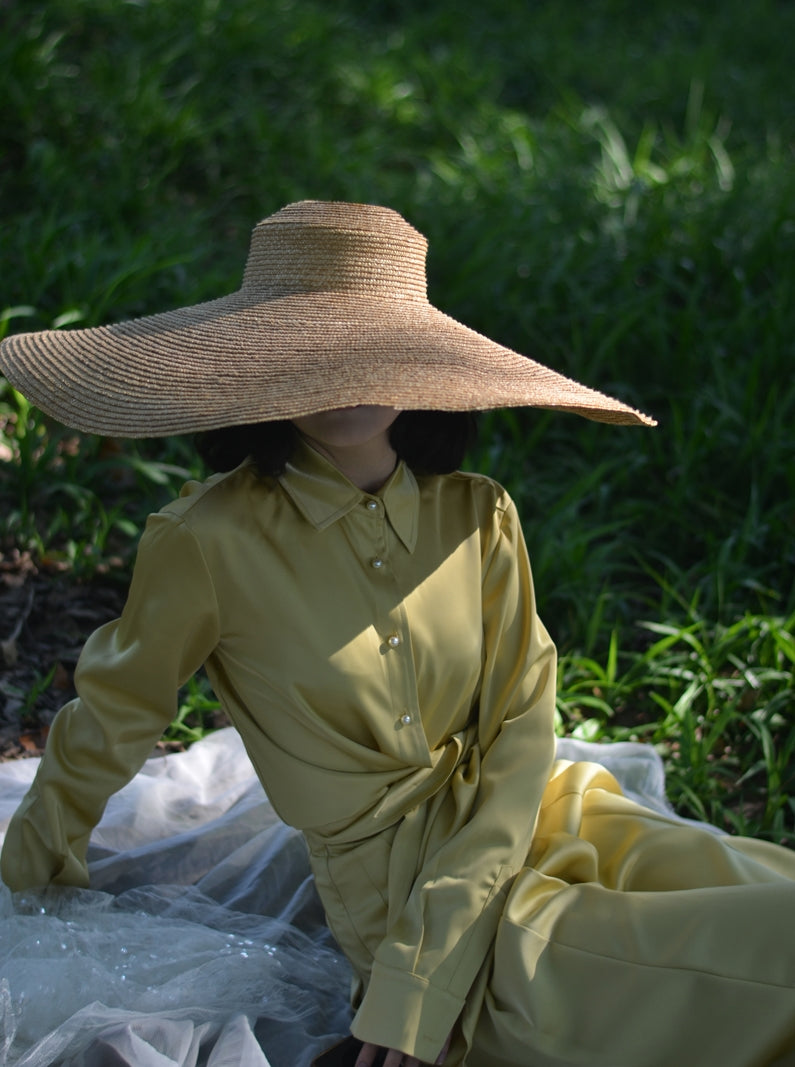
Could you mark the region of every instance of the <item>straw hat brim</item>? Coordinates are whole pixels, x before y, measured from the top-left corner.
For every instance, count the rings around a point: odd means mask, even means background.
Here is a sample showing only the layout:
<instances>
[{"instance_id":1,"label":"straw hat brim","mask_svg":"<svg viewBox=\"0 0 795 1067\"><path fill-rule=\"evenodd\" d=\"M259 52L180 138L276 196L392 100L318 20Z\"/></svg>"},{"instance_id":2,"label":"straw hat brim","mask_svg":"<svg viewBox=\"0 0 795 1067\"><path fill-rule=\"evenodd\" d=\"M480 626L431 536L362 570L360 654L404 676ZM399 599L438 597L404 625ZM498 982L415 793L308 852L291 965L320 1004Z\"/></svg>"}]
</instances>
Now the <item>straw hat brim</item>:
<instances>
[{"instance_id":1,"label":"straw hat brim","mask_svg":"<svg viewBox=\"0 0 795 1067\"><path fill-rule=\"evenodd\" d=\"M528 406L572 412L597 421L619 424L654 425L656 421L619 401L580 384L477 333L425 302L328 292L298 293L258 301L242 291L190 307L98 328L11 335L0 346L0 364L9 381L43 411L76 430L111 436L146 437L188 433L230 425L299 417L312 412L367 403L407 409L482 410L510 406Z\"/></svg>"},{"instance_id":2,"label":"straw hat brim","mask_svg":"<svg viewBox=\"0 0 795 1067\"><path fill-rule=\"evenodd\" d=\"M397 212L376 205L302 200L281 209L254 227L240 290L227 296L173 311L92 329L40 332L11 336L0 345L0 367L11 382L42 410L74 428L103 435L141 437L189 433L232 425L293 418L323 410L373 404L405 409L480 410L509 406L529 406L569 411L603 422L653 425L655 421L619 401L588 388L481 335L439 311L428 301L425 270L427 240Z\"/></svg>"}]
</instances>

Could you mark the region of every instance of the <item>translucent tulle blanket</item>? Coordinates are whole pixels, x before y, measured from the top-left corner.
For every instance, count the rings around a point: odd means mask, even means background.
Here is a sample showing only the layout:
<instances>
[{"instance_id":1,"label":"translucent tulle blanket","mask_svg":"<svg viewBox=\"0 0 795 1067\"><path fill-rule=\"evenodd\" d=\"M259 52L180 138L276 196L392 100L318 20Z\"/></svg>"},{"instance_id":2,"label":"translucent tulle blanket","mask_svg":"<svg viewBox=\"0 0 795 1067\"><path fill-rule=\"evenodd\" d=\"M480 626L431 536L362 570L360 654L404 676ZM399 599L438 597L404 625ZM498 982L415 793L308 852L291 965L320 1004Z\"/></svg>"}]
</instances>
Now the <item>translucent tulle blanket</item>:
<instances>
[{"instance_id":1,"label":"translucent tulle blanket","mask_svg":"<svg viewBox=\"0 0 795 1067\"><path fill-rule=\"evenodd\" d=\"M92 890L12 895L0 885L0 1067L200 1067L300 1067L347 1030L349 967L326 930L300 835L281 824L269 806L235 731L228 728L196 744L188 752L150 760L131 784L111 800L89 850ZM662 766L652 748L631 744L601 746L565 740L558 745L561 758L599 760L614 773L630 796L667 813ZM2 832L36 771L36 759L0 764L0 828Z\"/></svg>"}]
</instances>

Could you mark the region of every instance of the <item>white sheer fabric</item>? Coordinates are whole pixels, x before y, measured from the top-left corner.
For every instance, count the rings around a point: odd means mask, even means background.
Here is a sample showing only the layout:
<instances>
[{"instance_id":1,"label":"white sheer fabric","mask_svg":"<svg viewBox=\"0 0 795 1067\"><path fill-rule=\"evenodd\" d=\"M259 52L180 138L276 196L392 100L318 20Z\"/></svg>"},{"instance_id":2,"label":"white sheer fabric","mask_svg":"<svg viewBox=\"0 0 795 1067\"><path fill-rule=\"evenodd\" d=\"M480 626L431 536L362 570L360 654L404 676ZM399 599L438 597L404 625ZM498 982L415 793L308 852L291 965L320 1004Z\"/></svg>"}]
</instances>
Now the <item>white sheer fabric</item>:
<instances>
[{"instance_id":1,"label":"white sheer fabric","mask_svg":"<svg viewBox=\"0 0 795 1067\"><path fill-rule=\"evenodd\" d=\"M111 800L89 850L92 890L12 895L0 885L0 1067L289 1067L300 1067L347 1031L349 968L326 930L300 835L280 822L266 799L234 729L215 732L185 753L150 759L137 777ZM598 760L616 776L629 796L668 814L661 760L651 747L631 743L602 746L565 739L558 746L559 758ZM37 759L0 764L0 832L34 777Z\"/></svg>"}]
</instances>

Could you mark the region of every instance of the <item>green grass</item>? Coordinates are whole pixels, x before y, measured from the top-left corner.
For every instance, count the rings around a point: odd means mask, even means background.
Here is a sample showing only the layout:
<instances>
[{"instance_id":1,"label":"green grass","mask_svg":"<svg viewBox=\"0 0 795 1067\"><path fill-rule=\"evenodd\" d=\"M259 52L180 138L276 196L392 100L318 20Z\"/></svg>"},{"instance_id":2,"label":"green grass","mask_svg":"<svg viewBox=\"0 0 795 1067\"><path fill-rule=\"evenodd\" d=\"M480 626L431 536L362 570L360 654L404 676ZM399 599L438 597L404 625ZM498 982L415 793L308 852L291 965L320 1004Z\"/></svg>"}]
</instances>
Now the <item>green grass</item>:
<instances>
[{"instance_id":1,"label":"green grass","mask_svg":"<svg viewBox=\"0 0 795 1067\"><path fill-rule=\"evenodd\" d=\"M561 647L561 727L608 739L636 735L658 746L666 759L672 798L681 810L735 829L793 841L792 636L795 602L795 300L795 116L791 104L791 42L795 36L795 7L772 0L556 3L551 0L496 0L488 5L301 0L134 0L33 0L3 7L0 78L5 119L0 175L0 331L88 325L177 306L237 288L253 222L295 198L334 197L393 205L430 237L429 278L433 302L471 326L658 416L656 431L626 430L530 411L489 414L470 463L507 484L522 513L544 617ZM0 383L0 550L21 546L87 580L99 570L125 575L143 517L199 470L186 441L106 442L60 430ZM188 693L182 723L201 731L206 693Z\"/></svg>"},{"instance_id":2,"label":"green grass","mask_svg":"<svg viewBox=\"0 0 795 1067\"><path fill-rule=\"evenodd\" d=\"M792 730L795 690L793 683L795 617L746 616L727 626L715 625L691 612L689 619L677 623L650 621L640 623L651 639L641 650L622 650L614 630L605 659L594 659L574 652L563 656L559 667L559 711L561 731L588 741L639 740L654 744L665 760L669 798L681 810L733 832L754 833L794 846L793 817L795 813L795 734Z\"/></svg>"}]
</instances>

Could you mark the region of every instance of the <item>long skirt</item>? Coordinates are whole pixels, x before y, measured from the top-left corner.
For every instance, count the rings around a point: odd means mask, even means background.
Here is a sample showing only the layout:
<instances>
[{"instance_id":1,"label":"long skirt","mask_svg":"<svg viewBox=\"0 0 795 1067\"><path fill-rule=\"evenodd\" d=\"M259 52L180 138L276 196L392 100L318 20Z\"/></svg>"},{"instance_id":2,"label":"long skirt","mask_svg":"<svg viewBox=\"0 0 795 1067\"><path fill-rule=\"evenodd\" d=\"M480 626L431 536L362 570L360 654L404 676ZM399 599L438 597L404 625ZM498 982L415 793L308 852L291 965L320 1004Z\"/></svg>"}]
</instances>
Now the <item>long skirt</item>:
<instances>
[{"instance_id":1,"label":"long skirt","mask_svg":"<svg viewBox=\"0 0 795 1067\"><path fill-rule=\"evenodd\" d=\"M723 836L658 815L626 798L611 775L597 764L560 762L550 780L528 863L512 884L487 970L479 980L480 1010L467 1026L470 1049L462 1061L469 1067L758 1067L762 1065L795 1065L795 852L761 841Z\"/></svg>"}]
</instances>

